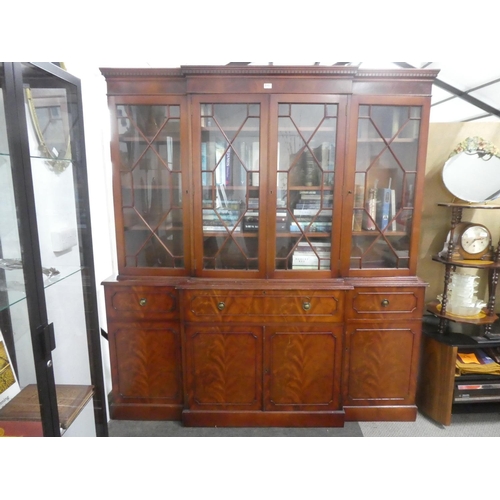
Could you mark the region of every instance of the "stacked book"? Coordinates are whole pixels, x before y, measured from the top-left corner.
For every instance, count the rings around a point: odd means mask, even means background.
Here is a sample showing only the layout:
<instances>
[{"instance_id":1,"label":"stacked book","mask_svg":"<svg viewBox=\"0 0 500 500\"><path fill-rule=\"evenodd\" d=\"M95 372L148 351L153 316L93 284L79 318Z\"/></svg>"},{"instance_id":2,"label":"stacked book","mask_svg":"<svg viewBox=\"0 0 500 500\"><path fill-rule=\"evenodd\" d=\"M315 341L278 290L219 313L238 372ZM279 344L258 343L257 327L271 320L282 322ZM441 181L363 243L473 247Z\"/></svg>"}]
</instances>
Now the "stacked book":
<instances>
[{"instance_id":1,"label":"stacked book","mask_svg":"<svg viewBox=\"0 0 500 500\"><path fill-rule=\"evenodd\" d=\"M248 209L243 218L242 229L245 232L258 232L259 226L259 198L251 197L248 200Z\"/></svg>"},{"instance_id":2,"label":"stacked book","mask_svg":"<svg viewBox=\"0 0 500 500\"><path fill-rule=\"evenodd\" d=\"M236 232L240 231L240 227L236 225L240 215L239 209L224 209L220 208L216 211L212 210L203 210L203 232L218 232L226 230Z\"/></svg>"},{"instance_id":3,"label":"stacked book","mask_svg":"<svg viewBox=\"0 0 500 500\"><path fill-rule=\"evenodd\" d=\"M332 224L332 212L333 194L323 194L319 191L301 191L299 199L293 211L295 220L290 223L290 232L299 232L303 231L310 232L331 232Z\"/></svg>"},{"instance_id":4,"label":"stacked book","mask_svg":"<svg viewBox=\"0 0 500 500\"><path fill-rule=\"evenodd\" d=\"M259 226L259 212L256 210L248 210L243 218L243 232L258 232ZM276 214L276 225L277 231L285 231L287 227L287 214L286 210L278 210Z\"/></svg>"},{"instance_id":5,"label":"stacked book","mask_svg":"<svg viewBox=\"0 0 500 500\"><path fill-rule=\"evenodd\" d=\"M259 226L259 214L258 210L248 210L245 214L243 218L243 224L242 224L244 232L258 232Z\"/></svg>"},{"instance_id":6,"label":"stacked book","mask_svg":"<svg viewBox=\"0 0 500 500\"><path fill-rule=\"evenodd\" d=\"M330 262L331 246L330 242L313 242L314 250L309 242L305 241L303 242L299 242L292 256L292 269L315 270L330 270Z\"/></svg>"}]
</instances>

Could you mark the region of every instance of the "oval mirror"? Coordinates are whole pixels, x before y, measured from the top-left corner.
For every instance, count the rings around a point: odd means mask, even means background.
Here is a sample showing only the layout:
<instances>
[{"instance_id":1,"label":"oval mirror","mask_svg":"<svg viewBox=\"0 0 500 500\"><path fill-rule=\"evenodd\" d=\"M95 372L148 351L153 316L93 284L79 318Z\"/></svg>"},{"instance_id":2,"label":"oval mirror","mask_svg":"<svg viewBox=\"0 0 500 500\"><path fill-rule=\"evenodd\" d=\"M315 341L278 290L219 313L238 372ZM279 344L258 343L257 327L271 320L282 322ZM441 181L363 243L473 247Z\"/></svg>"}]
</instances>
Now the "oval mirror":
<instances>
[{"instance_id":1,"label":"oval mirror","mask_svg":"<svg viewBox=\"0 0 500 500\"><path fill-rule=\"evenodd\" d=\"M471 148L471 144L478 145L477 140L471 143L471 139L464 141L467 147L449 158L443 168L442 175L443 181L447 189L456 197L464 201L476 203L488 201L496 199L500 197L500 158L488 149ZM481 144L485 144L484 140Z\"/></svg>"}]
</instances>

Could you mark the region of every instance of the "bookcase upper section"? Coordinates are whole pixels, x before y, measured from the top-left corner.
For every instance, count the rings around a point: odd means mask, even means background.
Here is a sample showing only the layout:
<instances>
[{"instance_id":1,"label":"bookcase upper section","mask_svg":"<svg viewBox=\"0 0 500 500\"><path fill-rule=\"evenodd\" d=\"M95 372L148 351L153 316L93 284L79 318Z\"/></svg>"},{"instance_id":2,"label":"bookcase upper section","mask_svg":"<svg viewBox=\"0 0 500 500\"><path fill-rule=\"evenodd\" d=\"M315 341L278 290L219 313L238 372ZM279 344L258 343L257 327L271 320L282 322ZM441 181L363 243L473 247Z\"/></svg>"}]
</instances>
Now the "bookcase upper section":
<instances>
[{"instance_id":1,"label":"bookcase upper section","mask_svg":"<svg viewBox=\"0 0 500 500\"><path fill-rule=\"evenodd\" d=\"M342 276L394 276L415 274L424 165L426 149L431 86L437 72L433 70L364 70L354 67L330 66L183 66L171 69L100 69L106 78L112 121L112 153L119 274L123 276L148 275L247 278L330 278Z\"/></svg>"}]
</instances>

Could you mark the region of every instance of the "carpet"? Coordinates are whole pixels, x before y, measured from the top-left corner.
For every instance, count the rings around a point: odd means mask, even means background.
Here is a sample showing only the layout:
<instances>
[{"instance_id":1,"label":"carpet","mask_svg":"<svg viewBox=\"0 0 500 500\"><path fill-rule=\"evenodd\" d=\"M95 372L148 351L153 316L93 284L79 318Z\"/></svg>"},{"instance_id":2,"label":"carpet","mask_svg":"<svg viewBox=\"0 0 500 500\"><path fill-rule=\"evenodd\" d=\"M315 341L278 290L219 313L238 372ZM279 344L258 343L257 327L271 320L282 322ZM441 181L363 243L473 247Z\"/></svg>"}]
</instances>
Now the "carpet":
<instances>
[{"instance_id":1,"label":"carpet","mask_svg":"<svg viewBox=\"0 0 500 500\"><path fill-rule=\"evenodd\" d=\"M357 422L346 422L344 427L314 428L261 427L249 428L227 427L184 427L179 421L142 421L120 420L109 420L108 427L110 437L363 437L360 426Z\"/></svg>"}]
</instances>

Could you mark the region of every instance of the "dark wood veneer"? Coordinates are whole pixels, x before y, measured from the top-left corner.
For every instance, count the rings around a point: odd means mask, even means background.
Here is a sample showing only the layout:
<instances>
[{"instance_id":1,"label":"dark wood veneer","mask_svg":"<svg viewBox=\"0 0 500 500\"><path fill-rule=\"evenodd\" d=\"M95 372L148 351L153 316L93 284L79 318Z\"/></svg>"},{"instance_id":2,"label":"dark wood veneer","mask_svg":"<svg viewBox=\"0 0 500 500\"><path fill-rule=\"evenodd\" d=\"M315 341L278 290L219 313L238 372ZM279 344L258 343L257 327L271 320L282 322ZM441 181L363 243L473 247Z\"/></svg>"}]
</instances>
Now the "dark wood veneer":
<instances>
[{"instance_id":1,"label":"dark wood veneer","mask_svg":"<svg viewBox=\"0 0 500 500\"><path fill-rule=\"evenodd\" d=\"M425 284L416 275L431 88L436 70L370 70L341 66L185 66L169 69L103 69L113 118L111 154L114 170L114 193L119 275L105 282L113 384L111 411L113 418L180 419L186 426L343 426L345 420L415 420L415 400ZM285 242L298 236L290 226L277 229L278 185L280 154L292 159L296 152L279 150L276 136L291 132L280 125L280 105L321 109L322 124L314 131L300 130L300 143L313 151L324 143L334 145L332 179L325 182L330 166L321 163L320 186L296 176L306 167L287 167L286 198L295 198L309 190L332 194L332 229L304 230L303 242L327 243L331 264L316 270L295 268ZM409 140L398 136L399 119L392 118L390 138L359 138L360 109L396 109L420 112L405 119L418 122L419 133L411 136L411 162L399 179L412 179L411 223L384 233L353 227L354 194L358 179L357 163L358 145L363 144L363 156L376 158L384 144L394 153ZM231 188L248 211L250 198L259 199L259 226L252 232L234 231L204 226L203 210L214 196L214 183L202 187L204 174L202 147L216 137L234 149L239 141L259 142L259 185L244 182ZM174 226L166 224L167 211L157 226L146 220L139 202L145 189L157 194L163 188L146 176L150 165L140 163L147 156L169 169L167 149L174 146L142 131L130 115L117 117L116 106L126 115L128 106L146 109L177 106L181 115L174 141L181 168L175 182L183 184L178 196L182 213ZM173 241L183 227L184 232L171 253L182 254L184 265L170 268L141 256L141 265L132 263L148 245ZM244 125L218 129L215 123L204 123L211 107L247 104ZM354 268L351 251L366 239L374 250L368 264ZM387 266L379 249L385 245L404 265ZM387 183L394 167L373 169ZM126 243L137 251L126 255ZM138 229L143 231L142 239L134 240ZM399 253L398 241L409 256ZM128 124L131 135L123 133ZM400 165L405 155L395 160ZM293 216L291 202L287 206Z\"/></svg>"}]
</instances>

